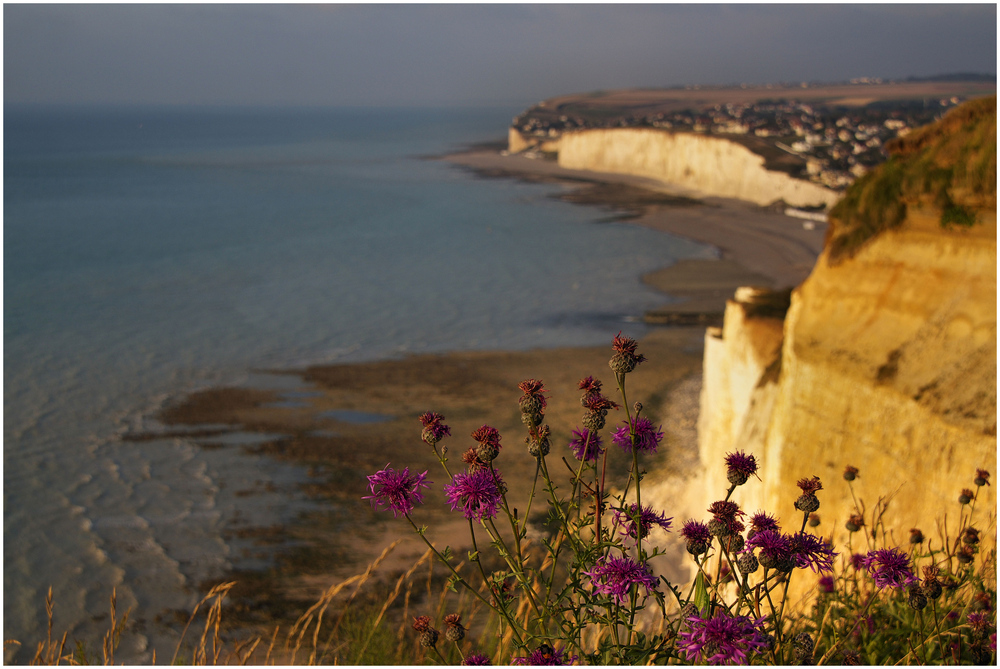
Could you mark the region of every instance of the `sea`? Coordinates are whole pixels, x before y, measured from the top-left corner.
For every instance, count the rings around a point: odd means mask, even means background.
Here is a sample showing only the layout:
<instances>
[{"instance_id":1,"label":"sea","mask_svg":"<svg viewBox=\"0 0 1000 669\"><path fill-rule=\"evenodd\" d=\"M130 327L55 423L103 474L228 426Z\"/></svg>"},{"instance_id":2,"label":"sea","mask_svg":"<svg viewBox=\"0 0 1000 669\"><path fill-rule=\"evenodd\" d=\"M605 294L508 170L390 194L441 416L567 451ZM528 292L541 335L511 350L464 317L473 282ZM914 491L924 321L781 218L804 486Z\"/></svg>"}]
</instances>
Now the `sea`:
<instances>
[{"instance_id":1,"label":"sea","mask_svg":"<svg viewBox=\"0 0 1000 669\"><path fill-rule=\"evenodd\" d=\"M115 656L120 663L167 662L174 648L163 611L189 611L203 595L198 585L233 568L259 568L225 528L288 522L311 503L296 492L305 472L260 456L203 448L195 437L133 441L122 437L156 429L156 410L188 392L218 385L258 385L295 391L296 378L265 373L320 363L352 362L454 350L535 348L608 343L619 330L638 338L646 331L638 316L670 300L641 284L640 275L680 259L715 257L712 248L608 218L608 212L558 201L559 185L481 178L433 157L504 137L515 108L422 109L68 108L4 106L4 179L4 629L6 661L27 662L47 633L46 596L52 590L54 636L67 630L69 650L79 641L97 658L115 592L118 616L131 607L132 631ZM260 495L237 494L257 485Z\"/></svg>"}]
</instances>

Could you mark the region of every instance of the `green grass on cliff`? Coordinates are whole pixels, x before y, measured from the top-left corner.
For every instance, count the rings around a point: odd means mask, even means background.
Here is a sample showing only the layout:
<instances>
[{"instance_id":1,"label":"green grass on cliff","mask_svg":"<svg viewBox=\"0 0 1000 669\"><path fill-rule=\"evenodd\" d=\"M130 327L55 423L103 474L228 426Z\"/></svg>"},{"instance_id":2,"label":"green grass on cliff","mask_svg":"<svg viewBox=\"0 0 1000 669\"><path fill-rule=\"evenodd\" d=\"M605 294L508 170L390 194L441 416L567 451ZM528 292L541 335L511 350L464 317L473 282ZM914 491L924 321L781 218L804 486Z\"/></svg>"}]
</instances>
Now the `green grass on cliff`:
<instances>
[{"instance_id":1,"label":"green grass on cliff","mask_svg":"<svg viewBox=\"0 0 1000 669\"><path fill-rule=\"evenodd\" d=\"M996 129L997 121L996 96L969 102L955 109L938 122L920 129L887 145L890 156L888 161L852 185L831 212L831 225L827 240L830 262L835 264L854 255L865 243L884 231L898 227L905 219L908 206L917 205L932 206L940 211L941 227L972 226L978 222L977 210L996 208L997 154Z\"/></svg>"}]
</instances>

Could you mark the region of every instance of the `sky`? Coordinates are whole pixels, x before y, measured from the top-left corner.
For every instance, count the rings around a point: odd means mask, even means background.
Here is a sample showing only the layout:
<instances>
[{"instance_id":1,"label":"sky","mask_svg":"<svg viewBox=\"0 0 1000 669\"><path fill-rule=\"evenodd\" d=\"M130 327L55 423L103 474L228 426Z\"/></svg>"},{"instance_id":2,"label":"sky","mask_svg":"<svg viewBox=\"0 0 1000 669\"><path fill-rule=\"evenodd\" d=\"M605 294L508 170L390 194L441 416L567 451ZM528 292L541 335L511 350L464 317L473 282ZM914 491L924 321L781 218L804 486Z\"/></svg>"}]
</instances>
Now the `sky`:
<instances>
[{"instance_id":1,"label":"sky","mask_svg":"<svg viewBox=\"0 0 1000 669\"><path fill-rule=\"evenodd\" d=\"M960 72L997 73L997 4L830 4L434 4L220 4L3 4L4 100L9 103L318 106L459 106L526 105L557 95L618 88L794 82L834 82L864 76L892 79Z\"/></svg>"}]
</instances>

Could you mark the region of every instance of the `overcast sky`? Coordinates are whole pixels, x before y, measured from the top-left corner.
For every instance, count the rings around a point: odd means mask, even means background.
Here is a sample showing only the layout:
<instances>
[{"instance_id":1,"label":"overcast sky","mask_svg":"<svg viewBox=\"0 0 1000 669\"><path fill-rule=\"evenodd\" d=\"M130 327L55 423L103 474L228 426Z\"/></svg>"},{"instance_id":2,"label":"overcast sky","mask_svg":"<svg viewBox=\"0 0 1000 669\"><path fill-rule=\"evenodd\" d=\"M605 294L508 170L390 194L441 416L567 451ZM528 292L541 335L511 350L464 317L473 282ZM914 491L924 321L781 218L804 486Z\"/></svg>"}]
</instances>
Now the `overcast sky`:
<instances>
[{"instance_id":1,"label":"overcast sky","mask_svg":"<svg viewBox=\"0 0 1000 669\"><path fill-rule=\"evenodd\" d=\"M526 105L554 95L611 88L843 80L861 76L899 78L959 72L995 73L997 60L997 4L949 5L732 5L622 4L266 5L53 5L3 4L4 47L4 94L6 102L316 105Z\"/></svg>"}]
</instances>

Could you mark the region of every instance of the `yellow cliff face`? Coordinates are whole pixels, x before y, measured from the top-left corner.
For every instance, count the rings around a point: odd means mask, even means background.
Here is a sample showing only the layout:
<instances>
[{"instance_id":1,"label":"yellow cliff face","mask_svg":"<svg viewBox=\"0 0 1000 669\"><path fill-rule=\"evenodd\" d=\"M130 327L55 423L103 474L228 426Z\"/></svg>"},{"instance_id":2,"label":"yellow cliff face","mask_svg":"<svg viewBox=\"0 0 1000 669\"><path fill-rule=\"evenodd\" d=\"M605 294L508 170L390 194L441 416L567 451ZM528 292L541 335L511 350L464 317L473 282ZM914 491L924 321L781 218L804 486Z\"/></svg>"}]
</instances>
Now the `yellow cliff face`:
<instances>
[{"instance_id":1,"label":"yellow cliff face","mask_svg":"<svg viewBox=\"0 0 1000 669\"><path fill-rule=\"evenodd\" d=\"M558 163L564 168L631 174L655 179L710 196L740 199L764 205L781 200L792 206L832 205L839 197L837 193L812 183L792 178L787 174L764 169L764 159L742 146L724 139L687 133L675 133L654 129L619 128L586 130L567 133L558 139Z\"/></svg>"},{"instance_id":2,"label":"yellow cliff face","mask_svg":"<svg viewBox=\"0 0 1000 669\"><path fill-rule=\"evenodd\" d=\"M765 373L766 363L746 364L748 349L762 350L760 325L727 314L722 340L707 343L699 438L702 463L724 481L723 456L737 447L755 454L761 462L761 482L751 481L733 496L750 512L762 507L778 514L784 527L797 529L802 514L794 509L798 479L819 475L822 483L819 533L847 545L845 521L854 508L851 492L841 475L848 464L861 471L853 489L869 512L880 496L891 498L885 519L900 544L905 542L910 528L918 527L940 547L936 522L946 514L952 538L959 517L959 491L971 487L977 467L993 471L996 455L996 212L980 212L982 223L966 230L941 229L939 211L912 208L902 227L879 235L850 259L831 267L824 252L811 276L793 293L780 347L780 374ZM978 504L983 516L996 508L994 488L983 487ZM761 368L760 378L750 386L753 368Z\"/></svg>"},{"instance_id":3,"label":"yellow cliff face","mask_svg":"<svg viewBox=\"0 0 1000 669\"><path fill-rule=\"evenodd\" d=\"M918 528L939 549L945 533L954 539L962 507L957 498L963 489L976 490L973 480L979 468L996 473L996 98L972 101L889 148L890 161L851 187L832 212L826 246L809 278L794 291L781 335L772 332L778 353L772 362L747 363L747 349L763 350L760 325L729 311L720 337L707 336L699 434L700 458L710 480L724 480L724 454L739 448L757 456L761 481L751 481L733 495L749 513L761 507L777 515L787 530L798 530L803 515L794 508L798 480L818 476L822 482L819 533L842 547L849 545L845 521L855 510L855 496L871 524L871 512L880 498L888 502L883 524L892 532L889 542L905 545L911 528ZM977 525L995 533L996 496L992 485L979 488ZM848 464L861 470L852 490L842 476ZM863 534L854 535L854 550L864 550ZM762 370L757 382L751 383L755 368Z\"/></svg>"}]
</instances>

